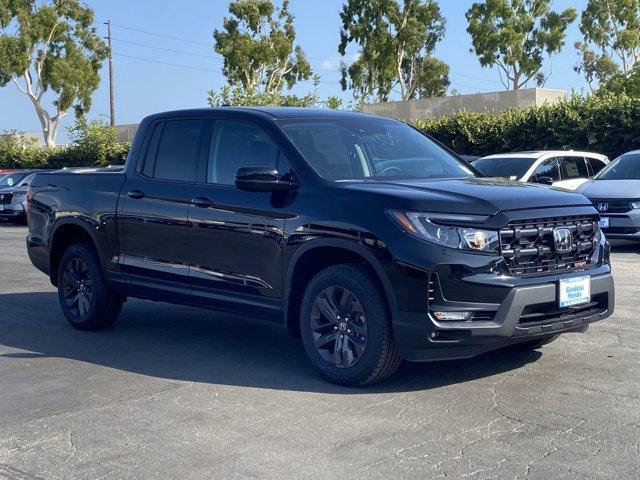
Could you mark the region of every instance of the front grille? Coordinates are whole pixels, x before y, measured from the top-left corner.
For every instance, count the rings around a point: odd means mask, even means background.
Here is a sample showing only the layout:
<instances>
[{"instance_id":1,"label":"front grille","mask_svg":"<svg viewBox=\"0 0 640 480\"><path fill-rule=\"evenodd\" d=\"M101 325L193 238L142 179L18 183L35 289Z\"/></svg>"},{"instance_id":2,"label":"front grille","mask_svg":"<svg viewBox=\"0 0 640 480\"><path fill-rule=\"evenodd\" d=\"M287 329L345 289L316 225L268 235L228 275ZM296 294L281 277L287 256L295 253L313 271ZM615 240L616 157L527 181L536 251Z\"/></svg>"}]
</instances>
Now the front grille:
<instances>
[{"instance_id":1,"label":"front grille","mask_svg":"<svg viewBox=\"0 0 640 480\"><path fill-rule=\"evenodd\" d=\"M536 275L543 273L563 273L587 267L592 263L592 255L597 247L596 236L598 229L596 216L586 215L579 216L555 217L537 219L513 221L500 231L502 255L511 274L519 276ZM560 227L565 227L571 229L573 240L569 251L565 253L559 253L554 240L554 230Z\"/></svg>"},{"instance_id":2,"label":"front grille","mask_svg":"<svg viewBox=\"0 0 640 480\"><path fill-rule=\"evenodd\" d=\"M12 200L13 196L13 194L8 194L4 193L6 194L0 194L0 204L10 204Z\"/></svg>"},{"instance_id":3,"label":"front grille","mask_svg":"<svg viewBox=\"0 0 640 480\"><path fill-rule=\"evenodd\" d=\"M617 200L605 199L590 199L595 208L603 214L612 213L627 213L632 209L630 201Z\"/></svg>"}]
</instances>

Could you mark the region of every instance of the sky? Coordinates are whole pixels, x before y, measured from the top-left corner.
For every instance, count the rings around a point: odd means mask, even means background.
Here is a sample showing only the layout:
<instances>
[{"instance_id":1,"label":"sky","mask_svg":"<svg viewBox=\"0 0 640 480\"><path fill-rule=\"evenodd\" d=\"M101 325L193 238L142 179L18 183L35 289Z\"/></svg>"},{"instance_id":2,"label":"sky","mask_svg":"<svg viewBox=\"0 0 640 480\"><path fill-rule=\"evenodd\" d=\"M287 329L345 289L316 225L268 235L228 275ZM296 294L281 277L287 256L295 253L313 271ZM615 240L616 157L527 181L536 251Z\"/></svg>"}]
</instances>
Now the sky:
<instances>
[{"instance_id":1,"label":"sky","mask_svg":"<svg viewBox=\"0 0 640 480\"><path fill-rule=\"evenodd\" d=\"M207 91L218 89L226 83L221 71L222 59L213 50L212 31L221 27L229 2L225 0L94 0L85 2L95 11L96 28L106 36L105 20L110 19L113 25L113 39L116 115L116 124L139 123L144 116L157 112L174 109L207 106ZM296 41L304 50L312 66L322 78L317 92L321 97L340 96L347 104L351 97L349 92L342 92L339 84L340 74L337 70L340 57L337 51L340 27L339 12L344 0L290 0L290 9L295 17ZM470 52L471 41L466 29L465 13L474 0L440 0L439 4L447 22L445 39L438 44L435 55L450 65L451 88L462 94L504 90L496 70L481 67L476 56ZM31 103L10 84L0 90L0 132L10 129L40 134L39 124ZM581 38L577 21L569 27L565 49L544 66L545 72L552 72L545 87L567 90L587 88L584 79L572 70L578 58L572 44ZM103 80L95 93L88 117L108 120L109 110L108 72L106 61L101 72ZM553 9L560 10L572 6L581 11L588 0L554 0ZM58 144L68 141L66 127L73 124L73 115L71 111L64 122L58 137ZM310 82L295 87L294 92L304 93L313 87ZM351 49L345 57L347 61L353 60L357 50Z\"/></svg>"}]
</instances>

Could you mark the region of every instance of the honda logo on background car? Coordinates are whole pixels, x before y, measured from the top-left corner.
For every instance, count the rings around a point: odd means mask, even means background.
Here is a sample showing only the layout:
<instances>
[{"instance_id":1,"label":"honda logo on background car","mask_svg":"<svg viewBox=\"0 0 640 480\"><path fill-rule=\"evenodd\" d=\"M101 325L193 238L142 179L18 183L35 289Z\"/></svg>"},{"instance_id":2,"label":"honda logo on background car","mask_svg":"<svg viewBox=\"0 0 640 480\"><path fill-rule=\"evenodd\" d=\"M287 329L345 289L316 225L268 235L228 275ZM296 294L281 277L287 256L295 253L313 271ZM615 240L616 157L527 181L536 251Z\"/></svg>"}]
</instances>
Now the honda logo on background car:
<instances>
[{"instance_id":1,"label":"honda logo on background car","mask_svg":"<svg viewBox=\"0 0 640 480\"><path fill-rule=\"evenodd\" d=\"M609 207L609 204L604 202L600 202L602 203L598 203L596 208L597 208L598 211L603 212L607 211Z\"/></svg>"},{"instance_id":2,"label":"honda logo on background car","mask_svg":"<svg viewBox=\"0 0 640 480\"><path fill-rule=\"evenodd\" d=\"M556 228L553 233L555 248L558 253L566 253L571 251L573 247L573 235L571 229L564 227Z\"/></svg>"}]
</instances>

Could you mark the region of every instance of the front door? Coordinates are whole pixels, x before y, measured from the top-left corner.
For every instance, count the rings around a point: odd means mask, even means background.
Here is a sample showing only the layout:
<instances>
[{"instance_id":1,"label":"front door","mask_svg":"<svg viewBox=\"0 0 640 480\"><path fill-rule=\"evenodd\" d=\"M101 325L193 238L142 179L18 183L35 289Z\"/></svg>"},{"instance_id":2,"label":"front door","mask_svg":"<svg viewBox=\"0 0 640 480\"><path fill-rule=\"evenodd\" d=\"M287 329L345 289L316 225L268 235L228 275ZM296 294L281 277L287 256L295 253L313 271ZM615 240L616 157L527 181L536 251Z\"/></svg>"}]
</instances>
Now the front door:
<instances>
[{"instance_id":1,"label":"front door","mask_svg":"<svg viewBox=\"0 0 640 480\"><path fill-rule=\"evenodd\" d=\"M141 294L155 295L160 290L188 294L190 290L188 275L189 254L188 241L189 229L188 210L201 159L201 144L207 130L207 120L203 118L183 118L161 121L152 126L144 147L144 158L135 174L128 178L122 190L119 205L119 221L122 247L119 260L127 281Z\"/></svg>"},{"instance_id":2,"label":"front door","mask_svg":"<svg viewBox=\"0 0 640 480\"><path fill-rule=\"evenodd\" d=\"M235 186L235 174L240 166L270 165L278 168L281 173L285 170L291 175L290 168L271 137L258 125L242 121L219 119L215 123L210 135L208 145L206 184L196 185L194 192L195 201L189 207L189 220L192 225L189 244L190 258L190 279L196 301L210 302L216 308L241 309L247 314L277 319L280 314L282 291L282 257L284 226L288 213L287 208L294 193L249 192L240 190Z\"/></svg>"}]
</instances>

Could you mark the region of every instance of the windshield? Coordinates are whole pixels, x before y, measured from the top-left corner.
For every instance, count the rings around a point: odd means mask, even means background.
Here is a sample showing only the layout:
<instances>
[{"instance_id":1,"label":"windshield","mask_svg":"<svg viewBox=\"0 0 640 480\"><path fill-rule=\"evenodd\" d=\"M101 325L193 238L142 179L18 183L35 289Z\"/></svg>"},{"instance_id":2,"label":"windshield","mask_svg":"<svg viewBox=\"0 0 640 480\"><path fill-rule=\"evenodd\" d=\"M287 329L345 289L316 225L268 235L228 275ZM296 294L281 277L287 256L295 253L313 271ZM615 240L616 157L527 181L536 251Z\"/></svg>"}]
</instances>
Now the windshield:
<instances>
[{"instance_id":1,"label":"windshield","mask_svg":"<svg viewBox=\"0 0 640 480\"><path fill-rule=\"evenodd\" d=\"M595 178L597 180L626 180L631 179L636 180L640 180L640 154L628 154L619 157L601 171Z\"/></svg>"},{"instance_id":2,"label":"windshield","mask_svg":"<svg viewBox=\"0 0 640 480\"><path fill-rule=\"evenodd\" d=\"M350 117L343 119L297 119L280 122L284 131L319 175L328 180L389 179L400 179L417 178L424 179L474 177L473 171L456 157L416 130L400 122L394 120L363 117L359 118Z\"/></svg>"},{"instance_id":3,"label":"windshield","mask_svg":"<svg viewBox=\"0 0 640 480\"><path fill-rule=\"evenodd\" d=\"M9 187L14 186L28 174L28 172L17 172L19 173L14 173L6 175L0 178L0 188Z\"/></svg>"},{"instance_id":4,"label":"windshield","mask_svg":"<svg viewBox=\"0 0 640 480\"><path fill-rule=\"evenodd\" d=\"M489 177L500 177L515 180L521 179L525 174L529 170L536 160L535 158L503 157L494 157L490 158L483 158L473 162L473 166L482 173Z\"/></svg>"}]
</instances>

